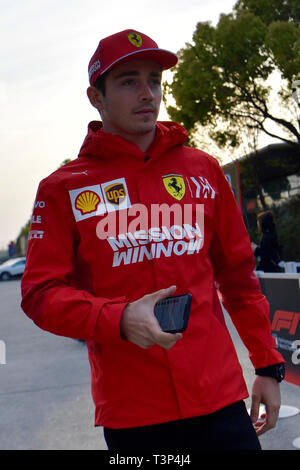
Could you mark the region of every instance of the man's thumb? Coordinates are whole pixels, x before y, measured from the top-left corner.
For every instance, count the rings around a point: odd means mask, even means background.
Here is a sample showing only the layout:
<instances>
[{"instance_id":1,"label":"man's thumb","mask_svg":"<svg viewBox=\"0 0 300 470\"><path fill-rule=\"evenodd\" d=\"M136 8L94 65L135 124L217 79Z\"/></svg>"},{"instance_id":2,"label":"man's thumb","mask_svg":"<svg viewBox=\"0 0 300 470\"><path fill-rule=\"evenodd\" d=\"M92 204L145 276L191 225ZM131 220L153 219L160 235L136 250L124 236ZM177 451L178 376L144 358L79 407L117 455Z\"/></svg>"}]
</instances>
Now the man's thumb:
<instances>
[{"instance_id":1,"label":"man's thumb","mask_svg":"<svg viewBox=\"0 0 300 470\"><path fill-rule=\"evenodd\" d=\"M177 287L173 285L167 288L163 289L157 291L152 294L154 302L155 303L174 294L177 288Z\"/></svg>"}]
</instances>

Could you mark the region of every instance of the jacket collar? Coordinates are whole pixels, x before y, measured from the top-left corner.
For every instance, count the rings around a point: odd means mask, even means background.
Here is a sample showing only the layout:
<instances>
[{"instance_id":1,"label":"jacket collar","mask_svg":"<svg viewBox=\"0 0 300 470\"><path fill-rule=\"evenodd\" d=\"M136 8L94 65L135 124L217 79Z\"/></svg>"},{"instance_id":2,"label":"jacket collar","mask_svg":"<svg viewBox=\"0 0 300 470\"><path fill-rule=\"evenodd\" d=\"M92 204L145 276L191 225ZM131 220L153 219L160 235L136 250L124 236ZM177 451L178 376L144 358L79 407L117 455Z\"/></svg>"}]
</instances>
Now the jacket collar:
<instances>
[{"instance_id":1,"label":"jacket collar","mask_svg":"<svg viewBox=\"0 0 300 470\"><path fill-rule=\"evenodd\" d=\"M88 133L79 152L79 157L92 156L107 160L113 160L119 158L131 158L144 159L146 155L152 159L157 158L166 151L177 145L182 144L186 141L188 135L186 130L178 124L173 122L157 122L156 133L154 140L146 152L142 152L136 145L121 137L113 134L104 132L102 126L102 122L98 121L91 121L88 126Z\"/></svg>"}]
</instances>

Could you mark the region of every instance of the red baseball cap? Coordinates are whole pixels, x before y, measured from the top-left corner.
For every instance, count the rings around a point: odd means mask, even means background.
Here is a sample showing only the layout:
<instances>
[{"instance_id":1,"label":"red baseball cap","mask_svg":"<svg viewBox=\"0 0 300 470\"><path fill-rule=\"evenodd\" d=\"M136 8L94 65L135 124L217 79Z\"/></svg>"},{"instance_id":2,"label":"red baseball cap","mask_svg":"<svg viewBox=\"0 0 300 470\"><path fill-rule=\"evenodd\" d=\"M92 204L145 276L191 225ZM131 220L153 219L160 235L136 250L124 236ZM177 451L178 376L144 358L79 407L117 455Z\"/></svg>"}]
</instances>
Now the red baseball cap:
<instances>
[{"instance_id":1,"label":"red baseball cap","mask_svg":"<svg viewBox=\"0 0 300 470\"><path fill-rule=\"evenodd\" d=\"M88 70L90 84L93 86L99 76L111 69L114 65L126 62L135 58L152 60L158 62L163 70L173 67L178 61L176 54L166 50L158 48L158 45L149 37L143 33L128 29L109 36L101 40L96 50L89 63Z\"/></svg>"}]
</instances>

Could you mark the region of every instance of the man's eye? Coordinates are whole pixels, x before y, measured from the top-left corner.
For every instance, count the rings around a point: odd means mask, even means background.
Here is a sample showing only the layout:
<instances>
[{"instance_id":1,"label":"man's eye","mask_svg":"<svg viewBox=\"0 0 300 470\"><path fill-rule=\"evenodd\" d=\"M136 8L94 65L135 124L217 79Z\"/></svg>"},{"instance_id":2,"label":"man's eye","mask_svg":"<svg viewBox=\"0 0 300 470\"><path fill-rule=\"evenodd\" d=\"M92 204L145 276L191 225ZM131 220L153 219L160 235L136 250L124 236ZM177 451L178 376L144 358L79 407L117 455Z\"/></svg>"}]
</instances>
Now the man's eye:
<instances>
[{"instance_id":1,"label":"man's eye","mask_svg":"<svg viewBox=\"0 0 300 470\"><path fill-rule=\"evenodd\" d=\"M122 84L125 85L132 86L130 85L135 85L136 81L133 79L127 79L123 81Z\"/></svg>"}]
</instances>

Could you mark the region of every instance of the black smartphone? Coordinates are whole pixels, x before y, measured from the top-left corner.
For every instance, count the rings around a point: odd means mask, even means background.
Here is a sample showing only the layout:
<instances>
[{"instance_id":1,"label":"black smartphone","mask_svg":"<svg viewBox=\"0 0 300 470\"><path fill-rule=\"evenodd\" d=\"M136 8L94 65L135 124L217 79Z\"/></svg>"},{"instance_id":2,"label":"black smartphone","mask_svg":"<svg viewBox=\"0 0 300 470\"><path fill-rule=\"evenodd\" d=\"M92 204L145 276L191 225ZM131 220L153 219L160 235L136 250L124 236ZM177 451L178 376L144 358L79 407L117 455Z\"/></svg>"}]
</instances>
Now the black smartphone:
<instances>
[{"instance_id":1,"label":"black smartphone","mask_svg":"<svg viewBox=\"0 0 300 470\"><path fill-rule=\"evenodd\" d=\"M161 329L165 332L171 333L182 332L186 330L188 322L192 298L192 294L184 294L166 298L156 303L154 309L154 313L160 325Z\"/></svg>"}]
</instances>

